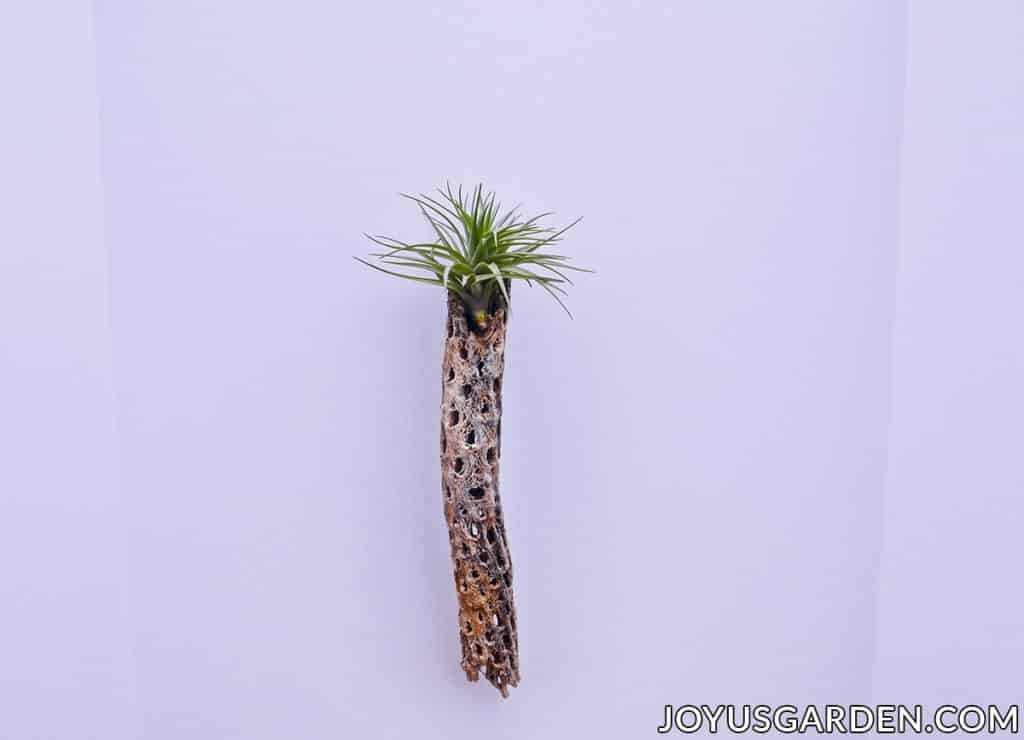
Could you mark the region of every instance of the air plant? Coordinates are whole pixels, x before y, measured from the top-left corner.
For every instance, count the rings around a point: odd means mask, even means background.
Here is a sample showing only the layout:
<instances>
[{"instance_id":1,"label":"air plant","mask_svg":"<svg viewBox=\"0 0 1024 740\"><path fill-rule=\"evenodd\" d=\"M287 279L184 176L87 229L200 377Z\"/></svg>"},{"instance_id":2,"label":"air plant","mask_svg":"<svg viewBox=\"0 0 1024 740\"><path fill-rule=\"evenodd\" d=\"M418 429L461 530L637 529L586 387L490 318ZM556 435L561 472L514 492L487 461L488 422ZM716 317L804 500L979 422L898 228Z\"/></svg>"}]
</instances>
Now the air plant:
<instances>
[{"instance_id":1,"label":"air plant","mask_svg":"<svg viewBox=\"0 0 1024 740\"><path fill-rule=\"evenodd\" d=\"M493 193L485 193L482 184L466 194L448 185L433 195L403 195L418 206L432 230L430 241L411 243L384 236L365 235L385 251L374 253L378 264L357 258L360 262L390 275L444 288L448 310L442 369L441 435L440 440L442 490L458 599L462 653L461 666L471 682L479 679L480 671L507 698L509 686L517 686L520 678L516 619L512 586L512 569L498 486L505 339L513 280L542 287L564 308L565 285L572 285L568 271L591 272L568 263L569 257L549 251L578 220L560 229L541 224L550 212L523 219L516 207L504 212Z\"/></svg>"}]
</instances>

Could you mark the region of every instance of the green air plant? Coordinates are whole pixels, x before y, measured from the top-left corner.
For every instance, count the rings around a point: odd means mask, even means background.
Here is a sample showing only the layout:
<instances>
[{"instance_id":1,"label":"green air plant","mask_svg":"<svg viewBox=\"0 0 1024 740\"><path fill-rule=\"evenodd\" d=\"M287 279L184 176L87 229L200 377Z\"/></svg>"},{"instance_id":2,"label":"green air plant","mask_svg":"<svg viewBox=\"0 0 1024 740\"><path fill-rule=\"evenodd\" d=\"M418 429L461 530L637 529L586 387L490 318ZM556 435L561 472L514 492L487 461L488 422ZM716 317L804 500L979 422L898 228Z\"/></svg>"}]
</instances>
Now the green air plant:
<instances>
[{"instance_id":1,"label":"green air plant","mask_svg":"<svg viewBox=\"0 0 1024 740\"><path fill-rule=\"evenodd\" d=\"M504 212L494 196L478 186L468 193L447 186L435 195L404 195L418 206L432 230L429 242L410 243L383 236L366 236L384 250L373 254L380 263L357 260L387 274L444 288L448 309L443 361L440 447L444 514L448 526L458 603L463 668L469 680L477 681L481 672L504 695L519 682L519 661L511 565L498 485L505 339L513 280L542 287L562 306L570 271L588 271L568 264L568 258L550 250L578 220L561 229L541 225L548 213L524 219L515 208Z\"/></svg>"}]
</instances>

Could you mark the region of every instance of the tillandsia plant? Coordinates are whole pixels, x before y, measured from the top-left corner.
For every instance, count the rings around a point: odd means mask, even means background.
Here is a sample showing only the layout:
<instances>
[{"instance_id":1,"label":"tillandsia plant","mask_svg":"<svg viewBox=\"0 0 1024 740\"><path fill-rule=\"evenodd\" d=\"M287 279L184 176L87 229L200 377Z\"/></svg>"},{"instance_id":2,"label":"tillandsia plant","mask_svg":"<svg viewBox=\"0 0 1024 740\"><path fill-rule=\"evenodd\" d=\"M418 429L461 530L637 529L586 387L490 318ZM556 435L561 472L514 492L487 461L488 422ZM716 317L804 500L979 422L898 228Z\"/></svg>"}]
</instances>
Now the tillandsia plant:
<instances>
[{"instance_id":1,"label":"tillandsia plant","mask_svg":"<svg viewBox=\"0 0 1024 740\"><path fill-rule=\"evenodd\" d=\"M516 207L507 211L480 185L468 193L447 186L435 195L403 195L417 205L433 231L429 242L409 243L389 237L366 235L384 251L374 253L380 264L356 259L384 273L444 288L448 303L443 359L440 450L444 512L449 534L458 602L463 669L471 682L479 679L480 671L505 696L519 681L519 658L511 563L499 492L498 473L501 450L502 385L505 341L512 282L519 280L545 289L564 308L565 285L571 285L568 271L590 271L567 264L568 257L549 251L578 220L559 230L540 224L550 213L522 219Z\"/></svg>"}]
</instances>

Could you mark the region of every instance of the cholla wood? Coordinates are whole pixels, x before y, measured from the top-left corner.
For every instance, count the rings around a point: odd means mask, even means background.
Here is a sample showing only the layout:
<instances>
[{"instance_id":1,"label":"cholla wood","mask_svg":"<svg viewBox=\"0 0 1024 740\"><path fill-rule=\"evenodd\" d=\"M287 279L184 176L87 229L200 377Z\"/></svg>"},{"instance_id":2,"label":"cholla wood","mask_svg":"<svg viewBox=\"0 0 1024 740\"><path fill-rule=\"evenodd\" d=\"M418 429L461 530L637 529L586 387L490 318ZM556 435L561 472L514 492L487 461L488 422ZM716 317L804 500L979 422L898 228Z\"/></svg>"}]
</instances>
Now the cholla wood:
<instances>
[{"instance_id":1,"label":"cholla wood","mask_svg":"<svg viewBox=\"0 0 1024 740\"><path fill-rule=\"evenodd\" d=\"M498 484L501 432L501 388L507 315L502 308L492 313L484 330L471 328L462 299L449 293L443 372L441 439L442 489L459 605L459 621L462 651L461 665L470 681L478 680L480 672L507 698L509 686L518 686L519 677L518 647L512 585L512 568L504 525Z\"/></svg>"}]
</instances>

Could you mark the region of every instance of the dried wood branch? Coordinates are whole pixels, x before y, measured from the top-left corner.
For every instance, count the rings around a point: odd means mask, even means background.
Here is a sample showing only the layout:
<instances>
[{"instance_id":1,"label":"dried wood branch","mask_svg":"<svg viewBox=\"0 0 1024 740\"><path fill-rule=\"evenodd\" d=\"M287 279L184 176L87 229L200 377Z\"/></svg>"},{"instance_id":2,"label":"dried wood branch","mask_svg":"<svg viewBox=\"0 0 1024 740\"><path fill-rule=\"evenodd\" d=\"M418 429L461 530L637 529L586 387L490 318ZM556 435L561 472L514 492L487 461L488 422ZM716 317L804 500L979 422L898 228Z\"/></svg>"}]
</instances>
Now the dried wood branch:
<instances>
[{"instance_id":1,"label":"dried wood branch","mask_svg":"<svg viewBox=\"0 0 1024 740\"><path fill-rule=\"evenodd\" d=\"M448 526L459 607L459 621L462 649L462 667L470 681L478 680L480 672L507 698L509 686L519 685L519 659L512 582L512 569L499 492L499 469L501 434L501 394L507 314L504 308L494 311L483 330L472 326L461 298L449 293L442 381L441 462L445 520Z\"/></svg>"}]
</instances>

